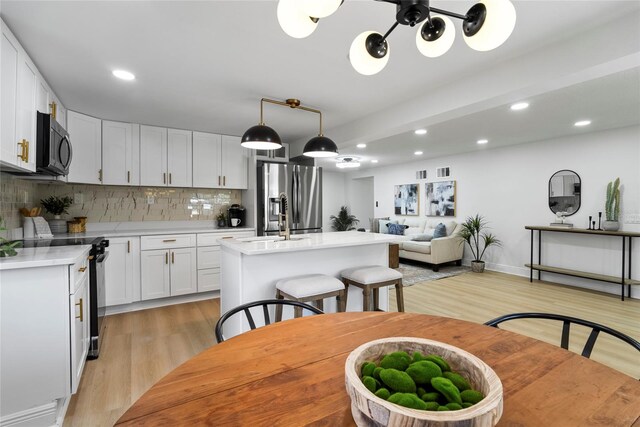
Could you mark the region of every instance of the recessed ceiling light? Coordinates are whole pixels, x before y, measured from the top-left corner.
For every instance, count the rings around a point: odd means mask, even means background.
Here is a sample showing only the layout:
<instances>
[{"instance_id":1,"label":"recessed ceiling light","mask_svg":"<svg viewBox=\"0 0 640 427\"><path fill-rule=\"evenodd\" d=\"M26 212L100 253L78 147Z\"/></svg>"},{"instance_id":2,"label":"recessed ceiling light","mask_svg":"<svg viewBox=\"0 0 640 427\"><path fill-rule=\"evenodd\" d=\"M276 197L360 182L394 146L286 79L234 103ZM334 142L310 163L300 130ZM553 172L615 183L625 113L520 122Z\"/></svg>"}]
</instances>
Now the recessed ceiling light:
<instances>
[{"instance_id":1,"label":"recessed ceiling light","mask_svg":"<svg viewBox=\"0 0 640 427\"><path fill-rule=\"evenodd\" d=\"M477 144L487 144L489 141L486 139L479 139L478 141L477 139Z\"/></svg>"},{"instance_id":2,"label":"recessed ceiling light","mask_svg":"<svg viewBox=\"0 0 640 427\"><path fill-rule=\"evenodd\" d=\"M418 129L413 132L417 135L423 135L427 134L427 130L425 129Z\"/></svg>"},{"instance_id":3,"label":"recessed ceiling light","mask_svg":"<svg viewBox=\"0 0 640 427\"><path fill-rule=\"evenodd\" d=\"M116 77L123 80L129 80L127 81L133 80L135 79L135 75L133 73L123 70L113 70L112 74Z\"/></svg>"},{"instance_id":4,"label":"recessed ceiling light","mask_svg":"<svg viewBox=\"0 0 640 427\"><path fill-rule=\"evenodd\" d=\"M591 124L591 121L589 120L582 120L574 123L574 126L578 127L587 126Z\"/></svg>"},{"instance_id":5,"label":"recessed ceiling light","mask_svg":"<svg viewBox=\"0 0 640 427\"><path fill-rule=\"evenodd\" d=\"M421 151L417 151L413 153L416 155L421 155L424 153Z\"/></svg>"},{"instance_id":6,"label":"recessed ceiling light","mask_svg":"<svg viewBox=\"0 0 640 427\"><path fill-rule=\"evenodd\" d=\"M374 159L370 161L372 162L370 163L378 163L378 160Z\"/></svg>"},{"instance_id":7,"label":"recessed ceiling light","mask_svg":"<svg viewBox=\"0 0 640 427\"><path fill-rule=\"evenodd\" d=\"M363 143L359 143L361 144L357 144L357 148L366 148L367 145Z\"/></svg>"},{"instance_id":8,"label":"recessed ceiling light","mask_svg":"<svg viewBox=\"0 0 640 427\"><path fill-rule=\"evenodd\" d=\"M525 109L529 107L529 103L525 102L521 102L511 105L510 109L516 111Z\"/></svg>"}]
</instances>

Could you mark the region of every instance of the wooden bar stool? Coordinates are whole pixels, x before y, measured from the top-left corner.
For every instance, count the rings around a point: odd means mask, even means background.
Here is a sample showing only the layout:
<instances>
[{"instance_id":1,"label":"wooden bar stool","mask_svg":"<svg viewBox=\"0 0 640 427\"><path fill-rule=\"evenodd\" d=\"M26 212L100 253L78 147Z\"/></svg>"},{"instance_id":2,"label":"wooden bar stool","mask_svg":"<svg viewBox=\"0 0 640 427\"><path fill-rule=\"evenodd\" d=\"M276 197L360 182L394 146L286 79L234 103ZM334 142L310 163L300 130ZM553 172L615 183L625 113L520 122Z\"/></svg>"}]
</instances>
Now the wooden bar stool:
<instances>
[{"instance_id":1,"label":"wooden bar stool","mask_svg":"<svg viewBox=\"0 0 640 427\"><path fill-rule=\"evenodd\" d=\"M276 299L287 299L302 302L314 302L318 309L323 310L323 299L335 296L337 299L337 312L344 312L346 308L346 303L345 286L341 281L334 277L320 274L313 274L309 275L297 276L279 280L276 284ZM276 306L276 321L282 321L282 305ZM299 307L294 307L294 318L302 317L302 309Z\"/></svg>"},{"instance_id":2,"label":"wooden bar stool","mask_svg":"<svg viewBox=\"0 0 640 427\"><path fill-rule=\"evenodd\" d=\"M401 273L393 269L382 266L364 266L347 269L341 272L342 280L345 286L345 300L348 293L348 286L352 285L363 289L363 311L370 311L370 293L373 289L373 303L375 312L379 310L379 287L395 285L398 310L400 312L404 312L403 288L402 279L403 277Z\"/></svg>"}]
</instances>

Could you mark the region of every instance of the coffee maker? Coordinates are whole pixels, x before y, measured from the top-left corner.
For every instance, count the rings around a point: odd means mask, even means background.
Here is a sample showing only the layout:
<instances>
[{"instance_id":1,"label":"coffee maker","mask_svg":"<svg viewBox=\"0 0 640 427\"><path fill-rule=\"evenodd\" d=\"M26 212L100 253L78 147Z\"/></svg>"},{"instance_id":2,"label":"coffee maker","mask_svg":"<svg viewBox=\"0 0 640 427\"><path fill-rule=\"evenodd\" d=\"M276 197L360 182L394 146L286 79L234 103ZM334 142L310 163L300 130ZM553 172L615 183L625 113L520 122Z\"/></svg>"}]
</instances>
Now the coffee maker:
<instances>
[{"instance_id":1,"label":"coffee maker","mask_svg":"<svg viewBox=\"0 0 640 427\"><path fill-rule=\"evenodd\" d=\"M242 227L246 226L246 209L238 204L233 204L229 207L227 216L228 220L228 226L233 228Z\"/></svg>"}]
</instances>

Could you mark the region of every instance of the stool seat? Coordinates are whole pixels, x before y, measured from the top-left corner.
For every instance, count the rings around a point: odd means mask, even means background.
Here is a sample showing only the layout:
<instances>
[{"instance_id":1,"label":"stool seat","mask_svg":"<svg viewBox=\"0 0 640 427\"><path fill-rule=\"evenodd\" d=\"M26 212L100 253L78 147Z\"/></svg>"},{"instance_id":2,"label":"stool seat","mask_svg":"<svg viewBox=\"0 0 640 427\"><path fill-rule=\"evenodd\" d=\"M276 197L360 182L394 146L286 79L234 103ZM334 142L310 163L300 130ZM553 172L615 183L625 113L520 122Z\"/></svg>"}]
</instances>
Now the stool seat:
<instances>
[{"instance_id":1,"label":"stool seat","mask_svg":"<svg viewBox=\"0 0 640 427\"><path fill-rule=\"evenodd\" d=\"M350 268L342 271L341 274L342 278L357 282L365 285L402 279L403 277L402 273L390 268L382 266L366 266Z\"/></svg>"},{"instance_id":2,"label":"stool seat","mask_svg":"<svg viewBox=\"0 0 640 427\"><path fill-rule=\"evenodd\" d=\"M308 275L297 276L279 280L276 284L276 288L290 296L296 298L304 298L344 290L344 285L338 278L320 274L312 274Z\"/></svg>"}]
</instances>

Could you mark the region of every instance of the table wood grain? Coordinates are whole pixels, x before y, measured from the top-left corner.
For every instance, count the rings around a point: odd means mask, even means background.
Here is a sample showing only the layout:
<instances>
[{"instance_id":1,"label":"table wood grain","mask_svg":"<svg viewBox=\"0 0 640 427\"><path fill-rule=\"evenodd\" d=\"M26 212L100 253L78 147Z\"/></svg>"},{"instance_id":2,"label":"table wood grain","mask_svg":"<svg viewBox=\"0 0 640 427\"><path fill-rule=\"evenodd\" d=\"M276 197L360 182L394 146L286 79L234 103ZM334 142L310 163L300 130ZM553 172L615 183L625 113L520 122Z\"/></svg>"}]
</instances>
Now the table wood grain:
<instances>
[{"instance_id":1,"label":"table wood grain","mask_svg":"<svg viewBox=\"0 0 640 427\"><path fill-rule=\"evenodd\" d=\"M640 382L603 365L549 344L511 332L460 320L419 314L370 312L366 313L342 313L313 316L278 323L240 335L204 351L174 370L145 393L118 421L119 426L194 425L290 426L303 425L332 426L354 426L350 410L350 400L344 385L344 363L349 353L359 345L375 339L394 336L415 336L441 341L461 348L481 358L498 374L504 386L504 412L499 426L623 426L640 425Z\"/></svg>"}]
</instances>

